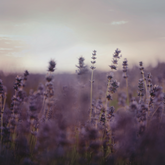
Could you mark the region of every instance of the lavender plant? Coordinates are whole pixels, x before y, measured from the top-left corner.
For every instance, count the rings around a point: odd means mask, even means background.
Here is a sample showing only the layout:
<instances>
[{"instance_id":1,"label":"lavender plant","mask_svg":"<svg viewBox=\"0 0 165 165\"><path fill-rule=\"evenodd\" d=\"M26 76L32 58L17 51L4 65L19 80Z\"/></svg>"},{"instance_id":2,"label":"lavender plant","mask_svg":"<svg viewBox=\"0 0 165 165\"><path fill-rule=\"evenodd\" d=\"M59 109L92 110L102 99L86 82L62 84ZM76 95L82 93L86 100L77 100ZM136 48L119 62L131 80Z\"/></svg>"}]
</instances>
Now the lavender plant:
<instances>
[{"instance_id":1,"label":"lavender plant","mask_svg":"<svg viewBox=\"0 0 165 165\"><path fill-rule=\"evenodd\" d=\"M138 89L139 93L138 91L139 101L140 104L143 100L144 92L144 86L143 79L139 79Z\"/></svg>"},{"instance_id":2,"label":"lavender plant","mask_svg":"<svg viewBox=\"0 0 165 165\"><path fill-rule=\"evenodd\" d=\"M106 97L107 98L106 101L106 111L108 107L108 105L110 100L112 100L112 96L114 92L115 93L116 92L118 87L119 87L119 82L117 82L117 81L113 79L113 73L112 71L117 70L118 58L119 60L121 56L120 53L121 51L117 49L116 49L114 54L113 55L112 63L109 67L111 68L111 71L109 75L107 78L108 78L108 82L107 86Z\"/></svg>"},{"instance_id":3,"label":"lavender plant","mask_svg":"<svg viewBox=\"0 0 165 165\"><path fill-rule=\"evenodd\" d=\"M92 106L92 100L93 86L94 81L93 78L93 72L95 68L94 65L96 63L95 58L96 60L96 50L94 50L92 54L92 58L91 56L92 59L91 64L92 62L92 66L90 67L92 71L91 74L91 78L90 83L91 81L91 86L90 99L90 107L91 105L90 112L90 122L91 120L91 115L93 107Z\"/></svg>"},{"instance_id":4,"label":"lavender plant","mask_svg":"<svg viewBox=\"0 0 165 165\"><path fill-rule=\"evenodd\" d=\"M147 92L147 88L146 79L144 75L144 71L143 62L141 62L143 61L139 62L140 68L141 73L143 81L144 81L146 93L146 98L148 94Z\"/></svg>"},{"instance_id":5,"label":"lavender plant","mask_svg":"<svg viewBox=\"0 0 165 165\"><path fill-rule=\"evenodd\" d=\"M152 68L148 69L151 73L148 74L146 80L144 80L144 69L142 63L140 65L142 76L139 80L137 75L138 71L138 67L129 70L129 92L133 96L125 109L126 95L123 91L125 90L125 83L121 77L121 71L117 70L117 64L120 57L120 52L117 48L113 56L112 65L110 65L111 71L108 77L108 85L106 86L104 79L106 74L95 70L95 87L86 85L81 88L76 85L77 81L73 74L60 74L56 75L56 81L53 81L53 75L56 65L55 60L50 60L48 68L48 72L46 76L46 84L42 85L45 80L43 75L38 75L32 74L32 78L28 78L27 84L28 71L25 71L24 76L16 76L13 93L11 81L14 79L15 75L2 75L0 72L0 77L4 82L0 81L1 136L0 155L0 162L4 165L21 165L26 164L43 165L47 164L54 165L60 164L67 165L82 165L86 164L107 165L120 165L124 164L135 165L144 165L165 164L164 151L165 153L165 117L164 113L165 101L165 95L161 86L162 80L158 82L157 76L163 79L162 75L158 72L158 68ZM77 71L79 79L87 68L84 62L84 58L80 57ZM123 65L124 76L127 80L127 61L125 58ZM94 51L92 56L93 58L91 69L93 74L96 52ZM145 99L145 81L147 84L147 99ZM95 112L94 114L90 114L87 110L91 109L91 105ZM89 118L96 119L93 126L93 122L89 122ZM91 91L95 94L95 98L90 97ZM109 102L113 96L113 101L110 106ZM93 85L93 75L91 75L91 81ZM9 91L6 93L5 85ZM119 77L117 82L114 77ZM118 93L118 99L114 93ZM5 93L8 97L6 102ZM104 96L106 90L106 101ZM138 96L135 94L138 89ZM161 67L165 69L165 64ZM119 103L115 105L114 102ZM33 81L34 77L36 82ZM118 80L120 83L120 89Z\"/></svg>"},{"instance_id":6,"label":"lavender plant","mask_svg":"<svg viewBox=\"0 0 165 165\"><path fill-rule=\"evenodd\" d=\"M123 65L123 77L126 81L127 95L127 103L129 106L129 92L128 89L129 91L128 84L128 73L127 75L128 67L128 63L126 62L128 62L126 58L125 58L122 65Z\"/></svg>"},{"instance_id":7,"label":"lavender plant","mask_svg":"<svg viewBox=\"0 0 165 165\"><path fill-rule=\"evenodd\" d=\"M54 94L53 81L53 77L52 73L55 71L56 63L54 60L50 60L48 68L48 72L46 76L46 88L44 102L45 104L43 105L44 107L43 113L44 117L43 115L43 120L47 120L50 119L52 111L53 99Z\"/></svg>"},{"instance_id":8,"label":"lavender plant","mask_svg":"<svg viewBox=\"0 0 165 165\"><path fill-rule=\"evenodd\" d=\"M103 110L102 119L103 120L105 124L104 125L104 129L103 138L105 139L103 147L104 149L104 159L105 157L108 152L108 150L110 150L108 146L109 145L111 145L111 151L113 151L112 133L110 126L110 124L108 118L109 114L108 116L109 110L108 111L109 107L109 101L112 100L112 96L115 92L116 94L117 89L119 86L119 82L116 81L118 80L114 80L113 77L113 72L111 72L115 70L117 70L118 58L119 60L121 56L120 53L121 51L117 49L116 49L114 54L113 55L112 64L108 67L110 67L112 71L110 72L109 76L107 77L108 79L108 81L106 95L106 102L105 113ZM105 117L105 122L104 119L104 115ZM110 141L110 144L109 143Z\"/></svg>"},{"instance_id":9,"label":"lavender plant","mask_svg":"<svg viewBox=\"0 0 165 165\"><path fill-rule=\"evenodd\" d=\"M107 99L110 100L112 100L108 98L111 97L110 98L113 96L111 94L115 93L117 88L118 88L119 83L116 84L117 81L112 79L113 78L113 74L112 71L116 71L117 70L118 60L119 59L123 56L121 55L120 54L121 51L117 49L116 49L114 54L113 55L112 64L109 66L111 69L110 75L106 78L108 78L107 93L109 93L108 97ZM109 90L110 88L110 92Z\"/></svg>"},{"instance_id":10,"label":"lavender plant","mask_svg":"<svg viewBox=\"0 0 165 165\"><path fill-rule=\"evenodd\" d=\"M1 118L1 144L2 142L2 137L3 123L3 115L6 101L6 92L4 90L3 84L1 79L0 81L0 104Z\"/></svg>"},{"instance_id":11,"label":"lavender plant","mask_svg":"<svg viewBox=\"0 0 165 165\"><path fill-rule=\"evenodd\" d=\"M82 75L83 74L87 71L87 67L84 63L84 59L85 60L82 56L81 58L80 56L78 65L75 66L79 69L77 70L76 71L76 72L78 75Z\"/></svg>"}]
</instances>

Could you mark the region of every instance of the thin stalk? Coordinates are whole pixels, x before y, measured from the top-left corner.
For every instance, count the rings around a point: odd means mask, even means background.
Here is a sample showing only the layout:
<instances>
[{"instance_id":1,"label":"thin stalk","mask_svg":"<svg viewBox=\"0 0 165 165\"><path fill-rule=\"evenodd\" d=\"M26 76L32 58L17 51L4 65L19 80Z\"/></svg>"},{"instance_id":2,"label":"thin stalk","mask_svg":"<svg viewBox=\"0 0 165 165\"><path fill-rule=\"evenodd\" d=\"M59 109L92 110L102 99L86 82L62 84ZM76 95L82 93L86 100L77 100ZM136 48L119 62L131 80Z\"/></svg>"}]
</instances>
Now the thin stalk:
<instances>
[{"instance_id":1,"label":"thin stalk","mask_svg":"<svg viewBox=\"0 0 165 165\"><path fill-rule=\"evenodd\" d=\"M49 106L46 113L46 117L45 121L49 120L48 119L49 114L50 110L50 108Z\"/></svg>"},{"instance_id":2,"label":"thin stalk","mask_svg":"<svg viewBox=\"0 0 165 165\"><path fill-rule=\"evenodd\" d=\"M150 96L150 87L151 83L149 81L149 98Z\"/></svg>"},{"instance_id":3,"label":"thin stalk","mask_svg":"<svg viewBox=\"0 0 165 165\"><path fill-rule=\"evenodd\" d=\"M15 102L16 96L17 92L16 94L17 91L15 89L15 93L14 98L15 98L13 104L14 102L13 111L13 116L15 116L14 112Z\"/></svg>"},{"instance_id":4,"label":"thin stalk","mask_svg":"<svg viewBox=\"0 0 165 165\"><path fill-rule=\"evenodd\" d=\"M158 106L157 108L153 113L151 117L151 119L159 108Z\"/></svg>"},{"instance_id":5,"label":"thin stalk","mask_svg":"<svg viewBox=\"0 0 165 165\"><path fill-rule=\"evenodd\" d=\"M5 106L6 102L6 92L5 94L3 107L3 113L4 111Z\"/></svg>"},{"instance_id":6,"label":"thin stalk","mask_svg":"<svg viewBox=\"0 0 165 165\"><path fill-rule=\"evenodd\" d=\"M146 81L144 77L144 73L141 75L143 76L143 80L145 85L146 93L146 97L147 99L147 94L148 94Z\"/></svg>"},{"instance_id":7,"label":"thin stalk","mask_svg":"<svg viewBox=\"0 0 165 165\"><path fill-rule=\"evenodd\" d=\"M3 117L4 109L6 101L6 94L5 92L4 102L1 114L1 144L2 142L2 134L3 122ZM2 99L2 96L1 97Z\"/></svg>"},{"instance_id":8,"label":"thin stalk","mask_svg":"<svg viewBox=\"0 0 165 165\"><path fill-rule=\"evenodd\" d=\"M96 120L95 123L95 128L97 129L98 120Z\"/></svg>"},{"instance_id":9,"label":"thin stalk","mask_svg":"<svg viewBox=\"0 0 165 165\"><path fill-rule=\"evenodd\" d=\"M2 95L0 95L0 101L1 111L3 107L2 102Z\"/></svg>"},{"instance_id":10,"label":"thin stalk","mask_svg":"<svg viewBox=\"0 0 165 165\"><path fill-rule=\"evenodd\" d=\"M128 78L126 78L126 82L127 94L127 105L129 105L129 95L128 88L129 90L128 85Z\"/></svg>"},{"instance_id":11,"label":"thin stalk","mask_svg":"<svg viewBox=\"0 0 165 165\"><path fill-rule=\"evenodd\" d=\"M149 81L148 84L149 85L148 88L148 112L147 123L147 127L148 125L150 113L150 105L149 107L150 103L150 97L151 99L150 92L151 88L150 87L151 83Z\"/></svg>"},{"instance_id":12,"label":"thin stalk","mask_svg":"<svg viewBox=\"0 0 165 165\"><path fill-rule=\"evenodd\" d=\"M30 150L31 154L33 154L33 149L34 151L36 137L32 134L30 134L30 142L29 140ZM30 127L32 127L29 129L33 131L31 132L35 132L37 130L33 127L32 123L31 125ZM31 122L33 122L34 119L32 119Z\"/></svg>"},{"instance_id":13,"label":"thin stalk","mask_svg":"<svg viewBox=\"0 0 165 165\"><path fill-rule=\"evenodd\" d=\"M149 105L150 101L148 103L148 108L147 121L147 128L148 126L150 113L150 109ZM150 96L149 94L149 98L150 100Z\"/></svg>"},{"instance_id":14,"label":"thin stalk","mask_svg":"<svg viewBox=\"0 0 165 165\"><path fill-rule=\"evenodd\" d=\"M94 107L94 111L95 117L94 115L95 119L95 127L97 130L97 121L98 121L96 117L98 116L96 114L97 110L96 112L96 107Z\"/></svg>"},{"instance_id":15,"label":"thin stalk","mask_svg":"<svg viewBox=\"0 0 165 165\"><path fill-rule=\"evenodd\" d=\"M91 105L90 110L90 120L91 122L91 118L92 108L92 99L93 85L93 70L92 68L91 79L91 85L90 98L90 107Z\"/></svg>"},{"instance_id":16,"label":"thin stalk","mask_svg":"<svg viewBox=\"0 0 165 165\"><path fill-rule=\"evenodd\" d=\"M46 97L44 96L42 104L41 112L41 116L43 114L44 116L45 110L45 103Z\"/></svg>"},{"instance_id":17,"label":"thin stalk","mask_svg":"<svg viewBox=\"0 0 165 165\"><path fill-rule=\"evenodd\" d=\"M1 145L2 143L2 131L3 119L2 120L3 116L3 110L2 106L3 108L2 103L2 95L0 95L0 100L1 112Z\"/></svg>"},{"instance_id":18,"label":"thin stalk","mask_svg":"<svg viewBox=\"0 0 165 165\"><path fill-rule=\"evenodd\" d=\"M141 97L140 95L139 102L140 104L141 102Z\"/></svg>"},{"instance_id":19,"label":"thin stalk","mask_svg":"<svg viewBox=\"0 0 165 165\"><path fill-rule=\"evenodd\" d=\"M163 105L163 108L161 117L160 122L161 122L164 112L165 105Z\"/></svg>"},{"instance_id":20,"label":"thin stalk","mask_svg":"<svg viewBox=\"0 0 165 165\"><path fill-rule=\"evenodd\" d=\"M109 88L110 84L110 80L108 80L108 82L106 94L106 103L105 116L105 124L107 120L107 111L109 104L109 102L107 98Z\"/></svg>"}]
</instances>

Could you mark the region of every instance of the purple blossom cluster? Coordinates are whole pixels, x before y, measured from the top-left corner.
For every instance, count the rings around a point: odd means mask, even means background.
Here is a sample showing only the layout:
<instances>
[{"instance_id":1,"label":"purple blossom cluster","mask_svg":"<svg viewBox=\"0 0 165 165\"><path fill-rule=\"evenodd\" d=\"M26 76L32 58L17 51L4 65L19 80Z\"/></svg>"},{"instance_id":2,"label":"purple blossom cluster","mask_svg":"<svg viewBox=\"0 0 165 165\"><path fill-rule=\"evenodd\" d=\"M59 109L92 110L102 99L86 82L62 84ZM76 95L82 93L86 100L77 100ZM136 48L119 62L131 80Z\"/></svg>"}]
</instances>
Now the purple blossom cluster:
<instances>
[{"instance_id":1,"label":"purple blossom cluster","mask_svg":"<svg viewBox=\"0 0 165 165\"><path fill-rule=\"evenodd\" d=\"M112 57L112 65L110 65L111 71L106 78L106 73L95 70L96 58L96 51L94 50L92 54L92 61L91 72L87 70L85 63L85 58L81 56L78 60L77 70L77 74L55 74L56 64L55 60L50 60L48 67L46 76L38 76L30 73L26 70L22 75L11 76L10 81L5 82L9 78L0 74L0 112L0 121L1 125L0 130L0 164L5 165L82 165L120 165L124 164L133 165L148 165L165 164L165 160L164 156L165 150L165 98L164 87L165 78L164 74L158 71L160 68L151 68L145 79L145 72L142 61L140 64L140 73L137 66L129 70L129 78L127 74L128 67L127 58L123 62L123 70L117 70L118 61L121 57L120 50L116 49ZM127 81L127 90L123 81L122 71L124 75L125 80L131 79L131 81ZM93 75L96 78L94 83ZM165 68L165 63L161 68ZM90 85L89 78L91 76Z\"/></svg>"}]
</instances>

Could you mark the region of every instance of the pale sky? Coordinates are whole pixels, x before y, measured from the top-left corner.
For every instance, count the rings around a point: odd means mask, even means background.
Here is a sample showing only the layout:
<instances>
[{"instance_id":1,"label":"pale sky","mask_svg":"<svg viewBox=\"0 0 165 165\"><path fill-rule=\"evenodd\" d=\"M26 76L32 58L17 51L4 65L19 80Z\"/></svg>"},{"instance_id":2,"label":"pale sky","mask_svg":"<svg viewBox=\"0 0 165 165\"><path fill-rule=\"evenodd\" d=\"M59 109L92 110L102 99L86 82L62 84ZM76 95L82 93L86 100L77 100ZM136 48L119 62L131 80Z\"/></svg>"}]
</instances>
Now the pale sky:
<instances>
[{"instance_id":1,"label":"pale sky","mask_svg":"<svg viewBox=\"0 0 165 165\"><path fill-rule=\"evenodd\" d=\"M50 59L54 59L57 63L57 68L56 72L66 72L68 71L74 73L76 69L75 65L78 63L78 58L82 55L85 59L85 63L90 67L91 55L94 48L97 52L96 68L102 70L108 71L112 59L112 55L116 48L120 49L122 53L121 65L123 58L127 58L128 62L130 65L139 63L139 61L143 61L145 65L151 64L156 65L157 60L165 61L164 47L165 45L165 0L90 0L0 0L0 54L1 58L0 63L0 69L5 72L12 71L19 71L23 72L26 68L30 72L45 72L47 68Z\"/></svg>"}]
</instances>

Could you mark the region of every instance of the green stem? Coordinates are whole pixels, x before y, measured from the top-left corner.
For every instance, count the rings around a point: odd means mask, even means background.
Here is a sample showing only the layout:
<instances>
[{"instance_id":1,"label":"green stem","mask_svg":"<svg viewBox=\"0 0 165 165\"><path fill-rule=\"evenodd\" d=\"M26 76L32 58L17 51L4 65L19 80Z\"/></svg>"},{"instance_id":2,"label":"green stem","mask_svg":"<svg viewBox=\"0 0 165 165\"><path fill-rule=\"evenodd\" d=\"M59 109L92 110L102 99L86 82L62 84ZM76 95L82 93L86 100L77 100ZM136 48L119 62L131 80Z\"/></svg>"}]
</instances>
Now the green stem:
<instances>
[{"instance_id":1,"label":"green stem","mask_svg":"<svg viewBox=\"0 0 165 165\"><path fill-rule=\"evenodd\" d=\"M107 98L107 96L109 92L110 80L108 80L108 82L106 94L106 102L105 115L105 124L107 120L107 110L109 106L109 102Z\"/></svg>"},{"instance_id":2,"label":"green stem","mask_svg":"<svg viewBox=\"0 0 165 165\"><path fill-rule=\"evenodd\" d=\"M128 88L129 90L128 85L128 78L126 78L126 82L127 94L127 105L129 105L129 95Z\"/></svg>"},{"instance_id":3,"label":"green stem","mask_svg":"<svg viewBox=\"0 0 165 165\"><path fill-rule=\"evenodd\" d=\"M1 109L1 145L2 143L2 132L3 120L3 114L2 101L2 95L0 95L0 99Z\"/></svg>"},{"instance_id":4,"label":"green stem","mask_svg":"<svg viewBox=\"0 0 165 165\"><path fill-rule=\"evenodd\" d=\"M92 99L93 85L93 71L92 69L91 78L91 85L90 98L90 107L91 105L90 110L90 120L91 122L91 118L92 108Z\"/></svg>"},{"instance_id":5,"label":"green stem","mask_svg":"<svg viewBox=\"0 0 165 165\"><path fill-rule=\"evenodd\" d=\"M145 85L146 93L146 100L147 98L147 94L148 94L146 81L144 76L144 72L142 75L143 76L143 80Z\"/></svg>"},{"instance_id":6,"label":"green stem","mask_svg":"<svg viewBox=\"0 0 165 165\"><path fill-rule=\"evenodd\" d=\"M2 135L3 121L3 115L6 102L6 94L5 92L4 102L2 108L3 106L1 114L1 144L2 142ZM2 98L2 97L1 96L1 98Z\"/></svg>"},{"instance_id":7,"label":"green stem","mask_svg":"<svg viewBox=\"0 0 165 165\"><path fill-rule=\"evenodd\" d=\"M156 112L159 108L158 106L157 108L152 115L151 118L152 120L152 118Z\"/></svg>"}]
</instances>

